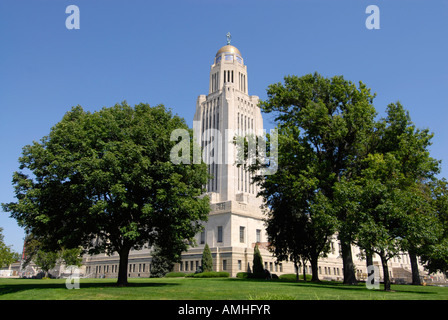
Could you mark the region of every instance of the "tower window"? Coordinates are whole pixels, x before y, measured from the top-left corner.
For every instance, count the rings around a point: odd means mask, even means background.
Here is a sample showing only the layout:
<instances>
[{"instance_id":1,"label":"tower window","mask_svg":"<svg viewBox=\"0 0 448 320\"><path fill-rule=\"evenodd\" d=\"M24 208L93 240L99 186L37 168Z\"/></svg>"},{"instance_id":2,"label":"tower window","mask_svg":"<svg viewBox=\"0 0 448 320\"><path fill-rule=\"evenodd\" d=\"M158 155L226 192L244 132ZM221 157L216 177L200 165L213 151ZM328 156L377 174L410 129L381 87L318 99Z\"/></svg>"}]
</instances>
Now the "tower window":
<instances>
[{"instance_id":1,"label":"tower window","mask_svg":"<svg viewBox=\"0 0 448 320\"><path fill-rule=\"evenodd\" d=\"M223 242L223 233L222 226L218 226L217 229L218 234L217 237L217 242Z\"/></svg>"},{"instance_id":2,"label":"tower window","mask_svg":"<svg viewBox=\"0 0 448 320\"><path fill-rule=\"evenodd\" d=\"M246 239L244 239L245 237L245 228L244 226L240 226L240 242L242 243L246 242L244 240Z\"/></svg>"},{"instance_id":3,"label":"tower window","mask_svg":"<svg viewBox=\"0 0 448 320\"><path fill-rule=\"evenodd\" d=\"M259 242L257 243L261 242L261 231L260 229L256 229L256 242Z\"/></svg>"}]
</instances>

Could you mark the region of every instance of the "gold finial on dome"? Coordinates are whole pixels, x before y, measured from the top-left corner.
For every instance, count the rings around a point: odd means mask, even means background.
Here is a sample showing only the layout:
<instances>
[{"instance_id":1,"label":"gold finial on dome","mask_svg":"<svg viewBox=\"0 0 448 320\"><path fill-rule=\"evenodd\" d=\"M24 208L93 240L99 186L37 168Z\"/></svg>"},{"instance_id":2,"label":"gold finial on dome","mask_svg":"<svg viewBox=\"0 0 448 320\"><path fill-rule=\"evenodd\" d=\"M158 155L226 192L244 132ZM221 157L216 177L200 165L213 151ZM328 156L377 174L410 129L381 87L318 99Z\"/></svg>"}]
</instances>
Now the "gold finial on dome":
<instances>
[{"instance_id":1,"label":"gold finial on dome","mask_svg":"<svg viewBox=\"0 0 448 320\"><path fill-rule=\"evenodd\" d=\"M227 45L230 45L231 41L231 35L229 31L226 35L227 41Z\"/></svg>"}]
</instances>

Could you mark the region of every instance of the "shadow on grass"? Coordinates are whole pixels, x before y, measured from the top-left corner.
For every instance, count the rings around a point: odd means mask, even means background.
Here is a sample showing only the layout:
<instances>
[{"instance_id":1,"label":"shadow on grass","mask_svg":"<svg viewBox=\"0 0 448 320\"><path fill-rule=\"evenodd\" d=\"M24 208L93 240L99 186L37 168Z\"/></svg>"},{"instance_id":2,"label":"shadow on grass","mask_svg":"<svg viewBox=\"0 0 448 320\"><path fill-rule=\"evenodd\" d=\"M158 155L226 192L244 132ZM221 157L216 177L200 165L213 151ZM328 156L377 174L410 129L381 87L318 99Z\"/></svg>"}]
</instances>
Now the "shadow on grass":
<instances>
[{"instance_id":1,"label":"shadow on grass","mask_svg":"<svg viewBox=\"0 0 448 320\"><path fill-rule=\"evenodd\" d=\"M0 296L8 294L18 293L16 292L31 290L54 289L66 289L65 279L60 279L58 282L52 283L50 281L44 280L29 279L30 281L29 283L25 283L28 279L9 279L12 280L4 284L0 283ZM107 282L103 282L96 280L89 282L89 279L81 279L80 288L84 289L93 288L115 288L119 289L132 288L140 288L145 287L149 288L154 287L174 286L178 285L177 283L149 282L134 282L130 281L127 286L119 287L115 281ZM15 282L14 280L18 280L16 284ZM40 280L43 283L39 283Z\"/></svg>"},{"instance_id":2,"label":"shadow on grass","mask_svg":"<svg viewBox=\"0 0 448 320\"><path fill-rule=\"evenodd\" d=\"M419 290L425 288L421 286L399 285L393 285L392 291L385 291L383 288L375 290L369 289L366 287L364 283L360 283L357 285L348 285L338 282L332 282L321 281L317 282L309 282L307 283L303 282L299 285L305 287L322 288L342 290L356 290L365 291L365 290L374 292L391 293L421 294L426 295L433 295L438 293ZM409 290L410 286L411 287L416 290Z\"/></svg>"},{"instance_id":3,"label":"shadow on grass","mask_svg":"<svg viewBox=\"0 0 448 320\"><path fill-rule=\"evenodd\" d=\"M385 291L383 288L375 290L371 290L366 287L364 283L359 283L356 285L346 285L341 282L333 281L304 281L302 280L296 281L277 279L273 280L257 279L244 279L230 278L227 280L234 281L242 281L259 282L270 283L268 282L277 283L283 283L286 285L312 288L315 289L331 289L347 291L369 291L381 293L402 293L430 295L437 295L437 292L432 292L424 291L424 287L420 286L402 285L393 285L392 291ZM410 286L411 287L416 290L409 290Z\"/></svg>"}]
</instances>

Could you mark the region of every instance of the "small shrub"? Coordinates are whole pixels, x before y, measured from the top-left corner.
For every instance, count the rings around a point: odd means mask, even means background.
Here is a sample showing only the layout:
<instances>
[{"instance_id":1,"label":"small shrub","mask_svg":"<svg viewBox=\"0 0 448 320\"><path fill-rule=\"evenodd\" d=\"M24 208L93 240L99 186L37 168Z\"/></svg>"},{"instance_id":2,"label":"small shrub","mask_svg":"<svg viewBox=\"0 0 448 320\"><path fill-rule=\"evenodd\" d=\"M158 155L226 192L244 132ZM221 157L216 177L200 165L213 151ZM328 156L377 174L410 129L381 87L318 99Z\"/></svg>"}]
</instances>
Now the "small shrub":
<instances>
[{"instance_id":1,"label":"small shrub","mask_svg":"<svg viewBox=\"0 0 448 320\"><path fill-rule=\"evenodd\" d=\"M285 281L296 281L296 274L284 274L279 276L279 279ZM312 276L308 274L306 274L306 279L307 281L311 281ZM299 280L303 280L303 274L299 274Z\"/></svg>"},{"instance_id":2,"label":"small shrub","mask_svg":"<svg viewBox=\"0 0 448 320\"><path fill-rule=\"evenodd\" d=\"M266 279L267 276L265 272L253 273L244 272L240 272L238 273L237 273L236 277L242 279Z\"/></svg>"},{"instance_id":3,"label":"small shrub","mask_svg":"<svg viewBox=\"0 0 448 320\"><path fill-rule=\"evenodd\" d=\"M186 275L185 273L179 272L170 272L166 274L165 277L185 277Z\"/></svg>"},{"instance_id":4,"label":"small shrub","mask_svg":"<svg viewBox=\"0 0 448 320\"><path fill-rule=\"evenodd\" d=\"M266 274L263 270L263 272L259 272L249 273L248 276L249 279L266 279Z\"/></svg>"},{"instance_id":5,"label":"small shrub","mask_svg":"<svg viewBox=\"0 0 448 320\"><path fill-rule=\"evenodd\" d=\"M255 274L264 272L263 261L258 247L258 243L257 242L254 248L253 265L253 273Z\"/></svg>"},{"instance_id":6,"label":"small shrub","mask_svg":"<svg viewBox=\"0 0 448 320\"><path fill-rule=\"evenodd\" d=\"M202 270L205 272L211 272L213 269L213 261L210 249L209 248L208 244L205 244L205 246L203 252L201 264L202 266Z\"/></svg>"},{"instance_id":7,"label":"small shrub","mask_svg":"<svg viewBox=\"0 0 448 320\"><path fill-rule=\"evenodd\" d=\"M213 271L209 272L205 272L193 274L193 277L196 278L205 278L228 277L231 275L227 272L218 272Z\"/></svg>"},{"instance_id":8,"label":"small shrub","mask_svg":"<svg viewBox=\"0 0 448 320\"><path fill-rule=\"evenodd\" d=\"M242 279L247 279L249 276L248 277L249 273L247 272L240 272L238 273L237 273L236 277Z\"/></svg>"}]
</instances>

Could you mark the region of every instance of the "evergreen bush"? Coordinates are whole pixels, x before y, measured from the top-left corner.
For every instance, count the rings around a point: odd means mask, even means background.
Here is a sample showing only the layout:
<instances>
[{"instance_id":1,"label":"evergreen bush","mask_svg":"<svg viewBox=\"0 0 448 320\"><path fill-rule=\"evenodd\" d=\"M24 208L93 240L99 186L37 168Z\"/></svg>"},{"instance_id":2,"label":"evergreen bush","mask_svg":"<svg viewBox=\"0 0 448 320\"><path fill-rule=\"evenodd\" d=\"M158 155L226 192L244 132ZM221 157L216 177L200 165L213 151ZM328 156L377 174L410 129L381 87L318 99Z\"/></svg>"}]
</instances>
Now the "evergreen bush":
<instances>
[{"instance_id":1,"label":"evergreen bush","mask_svg":"<svg viewBox=\"0 0 448 320\"><path fill-rule=\"evenodd\" d=\"M210 272L205 272L193 274L193 277L196 278L217 278L224 277L228 277L231 275L227 272L220 272L212 271Z\"/></svg>"},{"instance_id":2,"label":"evergreen bush","mask_svg":"<svg viewBox=\"0 0 448 320\"><path fill-rule=\"evenodd\" d=\"M186 275L185 273L181 272L170 272L166 274L165 277L185 277Z\"/></svg>"},{"instance_id":3,"label":"evergreen bush","mask_svg":"<svg viewBox=\"0 0 448 320\"><path fill-rule=\"evenodd\" d=\"M256 274L264 274L264 270L262 258L258 247L258 243L257 243L254 248L253 267L253 273Z\"/></svg>"},{"instance_id":4,"label":"evergreen bush","mask_svg":"<svg viewBox=\"0 0 448 320\"><path fill-rule=\"evenodd\" d=\"M205 272L209 272L213 271L213 262L211 252L209 248L208 244L205 244L202 257L202 271Z\"/></svg>"}]
</instances>

